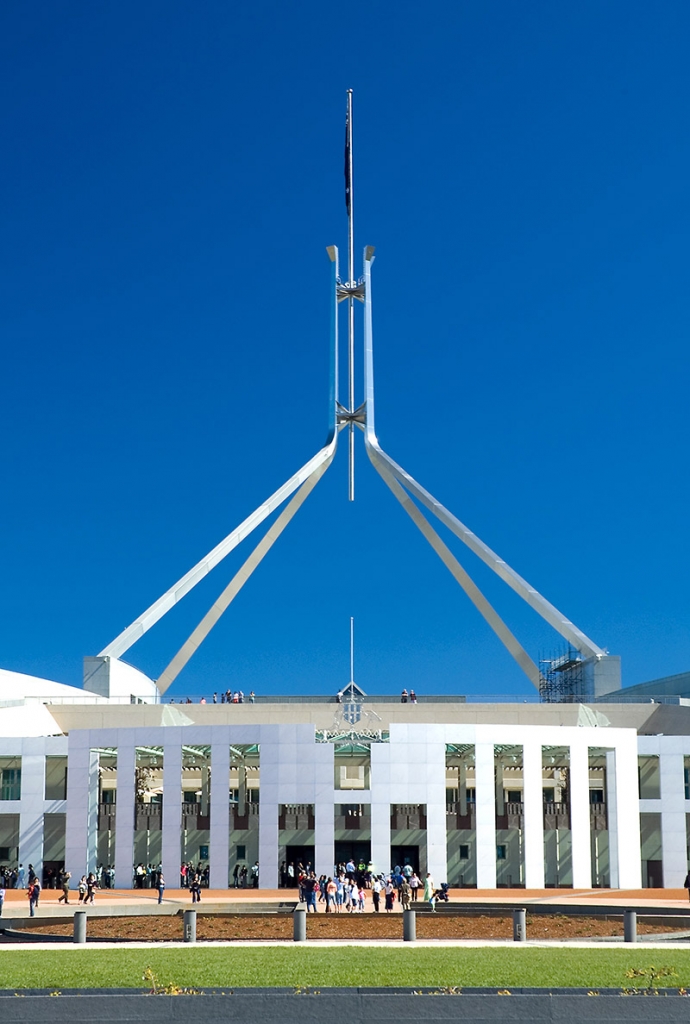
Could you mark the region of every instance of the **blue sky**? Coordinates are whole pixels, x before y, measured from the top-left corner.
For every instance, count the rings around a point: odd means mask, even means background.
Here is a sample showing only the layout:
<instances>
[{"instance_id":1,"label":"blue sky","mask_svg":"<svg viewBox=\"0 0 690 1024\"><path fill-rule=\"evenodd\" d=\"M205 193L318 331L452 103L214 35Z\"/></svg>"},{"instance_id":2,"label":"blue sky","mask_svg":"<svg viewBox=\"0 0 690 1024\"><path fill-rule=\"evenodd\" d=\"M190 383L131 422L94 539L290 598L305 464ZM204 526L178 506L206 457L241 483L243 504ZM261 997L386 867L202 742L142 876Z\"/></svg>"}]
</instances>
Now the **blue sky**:
<instances>
[{"instance_id":1,"label":"blue sky","mask_svg":"<svg viewBox=\"0 0 690 1024\"><path fill-rule=\"evenodd\" d=\"M690 149L687 112L690 9L684 2L370 3L347 24L343 9L320 3L8 3L0 11L2 259L0 286L3 379L0 409L0 665L79 684L82 655L96 653L322 445L326 426L329 272L325 246L347 241L342 175L345 89L355 89L357 246L376 244L374 325L379 437L387 451L600 645L622 656L624 685L690 668L688 563L688 268ZM358 442L356 502L347 504L345 450L174 687L175 695L237 686L262 692L330 692L347 681L349 615L357 617L356 677L365 690L523 695L531 687L370 468ZM156 677L248 553L240 548L125 657ZM453 548L535 658L559 648L559 638L455 541Z\"/></svg>"}]
</instances>

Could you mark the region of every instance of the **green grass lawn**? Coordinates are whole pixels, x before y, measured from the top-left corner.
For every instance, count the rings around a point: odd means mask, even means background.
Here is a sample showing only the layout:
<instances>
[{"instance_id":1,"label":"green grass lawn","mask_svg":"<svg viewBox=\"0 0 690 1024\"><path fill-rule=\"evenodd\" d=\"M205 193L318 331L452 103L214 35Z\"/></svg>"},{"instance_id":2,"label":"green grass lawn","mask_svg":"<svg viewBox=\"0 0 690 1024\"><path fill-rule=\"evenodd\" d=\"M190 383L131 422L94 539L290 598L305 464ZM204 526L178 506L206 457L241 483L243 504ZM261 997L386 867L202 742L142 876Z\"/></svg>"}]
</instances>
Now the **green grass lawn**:
<instances>
[{"instance_id":1,"label":"green grass lawn","mask_svg":"<svg viewBox=\"0 0 690 1024\"><path fill-rule=\"evenodd\" d=\"M6 989L37 988L144 987L143 972L149 966L160 983L191 987L309 986L314 988L338 986L480 986L506 988L523 986L628 987L634 984L624 976L629 968L672 967L678 974L666 983L690 988L690 950L621 950L550 948L546 949L502 948L383 948L342 945L336 948L272 947L205 948L197 946L182 949L46 950L34 952L0 949L0 987Z\"/></svg>"}]
</instances>

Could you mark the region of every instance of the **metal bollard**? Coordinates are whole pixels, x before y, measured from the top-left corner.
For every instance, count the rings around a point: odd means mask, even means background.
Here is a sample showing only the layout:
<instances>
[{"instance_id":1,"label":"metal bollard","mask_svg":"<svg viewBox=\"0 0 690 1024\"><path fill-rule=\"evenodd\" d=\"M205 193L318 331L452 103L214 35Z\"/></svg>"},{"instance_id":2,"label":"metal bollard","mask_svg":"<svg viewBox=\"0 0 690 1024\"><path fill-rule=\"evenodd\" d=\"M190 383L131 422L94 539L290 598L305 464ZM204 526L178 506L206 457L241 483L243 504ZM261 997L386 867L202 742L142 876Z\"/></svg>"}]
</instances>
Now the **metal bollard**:
<instances>
[{"instance_id":1,"label":"metal bollard","mask_svg":"<svg viewBox=\"0 0 690 1024\"><path fill-rule=\"evenodd\" d=\"M82 944L86 943L87 923L87 915L85 911L75 911L73 919L73 942Z\"/></svg>"},{"instance_id":2,"label":"metal bollard","mask_svg":"<svg viewBox=\"0 0 690 1024\"><path fill-rule=\"evenodd\" d=\"M293 941L298 942L302 942L306 941L306 923L307 913L305 904L301 903L297 905L293 914Z\"/></svg>"},{"instance_id":3,"label":"metal bollard","mask_svg":"<svg viewBox=\"0 0 690 1024\"><path fill-rule=\"evenodd\" d=\"M637 943L637 918L636 911L632 910L624 910L624 941L627 943Z\"/></svg>"},{"instance_id":4,"label":"metal bollard","mask_svg":"<svg viewBox=\"0 0 690 1024\"><path fill-rule=\"evenodd\" d=\"M526 912L525 908L517 908L513 910L513 940L516 942L523 942L527 940L526 929Z\"/></svg>"},{"instance_id":5,"label":"metal bollard","mask_svg":"<svg viewBox=\"0 0 690 1024\"><path fill-rule=\"evenodd\" d=\"M196 942L196 934L197 912L194 910L185 910L183 916L183 940L187 943L192 943Z\"/></svg>"},{"instance_id":6,"label":"metal bollard","mask_svg":"<svg viewBox=\"0 0 690 1024\"><path fill-rule=\"evenodd\" d=\"M410 942L416 941L416 912L410 909L403 912L403 941Z\"/></svg>"}]
</instances>

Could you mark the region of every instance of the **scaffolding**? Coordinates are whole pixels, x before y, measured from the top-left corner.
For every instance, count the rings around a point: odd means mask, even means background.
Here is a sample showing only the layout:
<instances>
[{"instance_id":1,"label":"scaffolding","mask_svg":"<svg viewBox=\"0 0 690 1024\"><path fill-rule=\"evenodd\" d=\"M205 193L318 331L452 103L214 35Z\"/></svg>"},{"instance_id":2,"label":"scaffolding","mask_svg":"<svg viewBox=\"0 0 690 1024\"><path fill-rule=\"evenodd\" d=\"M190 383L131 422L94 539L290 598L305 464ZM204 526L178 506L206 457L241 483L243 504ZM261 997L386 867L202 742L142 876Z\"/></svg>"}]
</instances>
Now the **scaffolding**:
<instances>
[{"instance_id":1,"label":"scaffolding","mask_svg":"<svg viewBox=\"0 0 690 1024\"><path fill-rule=\"evenodd\" d=\"M568 644L566 648L548 658L540 658L540 679L539 692L541 701L551 703L581 703L586 697L584 683L584 660L579 652Z\"/></svg>"}]
</instances>

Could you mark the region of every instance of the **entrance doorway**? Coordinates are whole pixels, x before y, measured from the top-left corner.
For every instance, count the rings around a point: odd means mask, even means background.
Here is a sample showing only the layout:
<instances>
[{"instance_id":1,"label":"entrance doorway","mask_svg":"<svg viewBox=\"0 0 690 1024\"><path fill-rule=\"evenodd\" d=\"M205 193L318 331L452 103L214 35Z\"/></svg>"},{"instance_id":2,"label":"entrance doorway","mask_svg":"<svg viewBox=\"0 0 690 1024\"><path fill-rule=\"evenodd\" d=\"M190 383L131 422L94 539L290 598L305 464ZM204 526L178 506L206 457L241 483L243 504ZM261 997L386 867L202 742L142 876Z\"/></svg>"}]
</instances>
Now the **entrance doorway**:
<instances>
[{"instance_id":1,"label":"entrance doorway","mask_svg":"<svg viewBox=\"0 0 690 1024\"><path fill-rule=\"evenodd\" d=\"M409 864L418 875L420 870L419 857L419 846L391 846L391 868L398 866L402 868Z\"/></svg>"},{"instance_id":2,"label":"entrance doorway","mask_svg":"<svg viewBox=\"0 0 690 1024\"><path fill-rule=\"evenodd\" d=\"M647 870L647 888L663 888L663 865L661 860L646 860Z\"/></svg>"},{"instance_id":3,"label":"entrance doorway","mask_svg":"<svg viewBox=\"0 0 690 1024\"><path fill-rule=\"evenodd\" d=\"M335 841L334 848L335 869L340 864L345 865L351 859L357 868L361 862L367 867L371 858L371 845L370 841Z\"/></svg>"},{"instance_id":4,"label":"entrance doorway","mask_svg":"<svg viewBox=\"0 0 690 1024\"><path fill-rule=\"evenodd\" d=\"M294 876L290 877L283 873L282 864L281 865L281 880L283 884L289 887L297 887L298 866L301 864L303 868L314 869L315 847L312 845L289 845L284 848L284 858L285 868L292 864L294 868Z\"/></svg>"}]
</instances>

